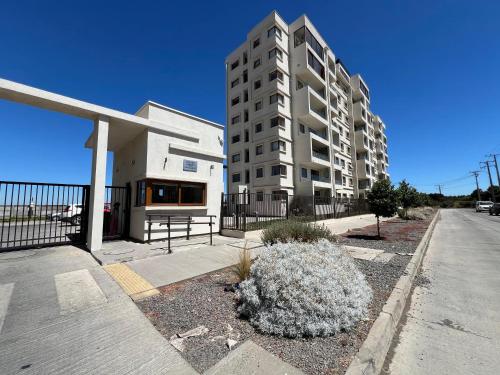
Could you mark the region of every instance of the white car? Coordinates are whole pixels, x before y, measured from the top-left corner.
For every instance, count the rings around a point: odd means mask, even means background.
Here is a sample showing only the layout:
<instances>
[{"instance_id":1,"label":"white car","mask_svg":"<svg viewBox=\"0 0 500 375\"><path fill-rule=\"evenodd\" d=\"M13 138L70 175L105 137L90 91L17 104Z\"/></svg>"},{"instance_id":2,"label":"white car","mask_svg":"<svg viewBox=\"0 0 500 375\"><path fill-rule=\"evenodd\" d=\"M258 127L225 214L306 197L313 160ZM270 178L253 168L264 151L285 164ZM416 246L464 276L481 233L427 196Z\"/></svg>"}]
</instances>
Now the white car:
<instances>
[{"instance_id":1,"label":"white car","mask_svg":"<svg viewBox=\"0 0 500 375\"><path fill-rule=\"evenodd\" d=\"M490 207L494 206L492 201L477 201L476 204L476 212L489 211Z\"/></svg>"},{"instance_id":2,"label":"white car","mask_svg":"<svg viewBox=\"0 0 500 375\"><path fill-rule=\"evenodd\" d=\"M67 222L71 222L72 225L79 225L81 221L81 215L83 208L84 207L80 204L73 204L66 206L61 214L60 219L62 221Z\"/></svg>"}]
</instances>

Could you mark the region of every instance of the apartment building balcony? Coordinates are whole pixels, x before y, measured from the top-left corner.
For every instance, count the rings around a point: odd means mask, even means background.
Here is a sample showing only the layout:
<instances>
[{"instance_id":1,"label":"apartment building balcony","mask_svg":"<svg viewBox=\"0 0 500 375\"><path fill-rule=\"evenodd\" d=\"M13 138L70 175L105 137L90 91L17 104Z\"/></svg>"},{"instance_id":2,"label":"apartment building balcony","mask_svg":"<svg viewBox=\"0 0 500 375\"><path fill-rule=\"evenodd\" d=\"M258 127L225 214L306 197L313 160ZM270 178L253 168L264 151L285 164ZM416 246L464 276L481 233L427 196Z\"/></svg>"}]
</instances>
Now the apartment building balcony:
<instances>
[{"instance_id":1,"label":"apartment building balcony","mask_svg":"<svg viewBox=\"0 0 500 375\"><path fill-rule=\"evenodd\" d=\"M360 101L358 101L353 103L353 115L352 113L354 124L368 124L368 112L365 105Z\"/></svg>"},{"instance_id":2,"label":"apartment building balcony","mask_svg":"<svg viewBox=\"0 0 500 375\"><path fill-rule=\"evenodd\" d=\"M328 127L328 121L326 101L314 90L309 86L305 86L296 91L294 105L297 116L300 120L310 127L321 131L326 127Z\"/></svg>"},{"instance_id":3,"label":"apartment building balcony","mask_svg":"<svg viewBox=\"0 0 500 375\"><path fill-rule=\"evenodd\" d=\"M352 96L355 101L362 99L365 99L368 103L370 100L370 95L369 90L366 84L363 80L361 76L358 74L351 78Z\"/></svg>"},{"instance_id":4,"label":"apartment building balcony","mask_svg":"<svg viewBox=\"0 0 500 375\"><path fill-rule=\"evenodd\" d=\"M351 79L349 74L347 70L340 61L339 59L336 64L337 78L338 79L348 84L350 84Z\"/></svg>"},{"instance_id":5,"label":"apartment building balcony","mask_svg":"<svg viewBox=\"0 0 500 375\"><path fill-rule=\"evenodd\" d=\"M296 74L301 77L305 81L314 85L320 84L325 85L326 73L324 62L320 61L315 61L316 58L312 52L311 53L308 47L308 43L304 43L299 46L295 47L291 52L293 53L293 59L295 63L296 69Z\"/></svg>"},{"instance_id":6,"label":"apartment building balcony","mask_svg":"<svg viewBox=\"0 0 500 375\"><path fill-rule=\"evenodd\" d=\"M356 160L357 174L358 178L361 179L368 179L372 177L371 170L371 166L368 160L362 159L360 160Z\"/></svg>"},{"instance_id":7,"label":"apartment building balcony","mask_svg":"<svg viewBox=\"0 0 500 375\"><path fill-rule=\"evenodd\" d=\"M331 176L330 172L330 168L318 168L314 169L308 169L307 177L301 176L300 179L300 183L306 186L306 189L312 191L319 189L330 189L332 186Z\"/></svg>"},{"instance_id":8,"label":"apartment building balcony","mask_svg":"<svg viewBox=\"0 0 500 375\"><path fill-rule=\"evenodd\" d=\"M359 130L355 131L355 138L356 150L359 151L366 151L366 152L370 151L369 144L369 140L368 133L363 130Z\"/></svg>"}]
</instances>

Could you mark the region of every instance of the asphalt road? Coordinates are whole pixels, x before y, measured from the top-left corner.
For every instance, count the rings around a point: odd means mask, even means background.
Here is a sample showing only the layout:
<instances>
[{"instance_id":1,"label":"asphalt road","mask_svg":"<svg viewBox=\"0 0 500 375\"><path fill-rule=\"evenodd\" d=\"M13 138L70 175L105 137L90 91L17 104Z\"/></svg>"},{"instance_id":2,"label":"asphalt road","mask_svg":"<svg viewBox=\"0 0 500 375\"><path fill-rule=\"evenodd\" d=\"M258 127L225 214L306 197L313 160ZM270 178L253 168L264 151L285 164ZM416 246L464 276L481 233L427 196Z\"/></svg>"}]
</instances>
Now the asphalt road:
<instances>
[{"instance_id":1,"label":"asphalt road","mask_svg":"<svg viewBox=\"0 0 500 375\"><path fill-rule=\"evenodd\" d=\"M41 245L51 243L57 243L69 241L71 236L80 232L80 227L69 224L71 223L40 220L42 221L30 221L28 226L28 221L20 222L11 222L9 228L9 223L0 223L0 249L9 247L18 246Z\"/></svg>"},{"instance_id":2,"label":"asphalt road","mask_svg":"<svg viewBox=\"0 0 500 375\"><path fill-rule=\"evenodd\" d=\"M394 374L499 374L500 364L500 217L490 216L486 213L477 213L472 210L441 210L441 218L436 227L426 256L424 260L421 282L415 287L409 308L402 320L401 331L394 341L384 367L384 372Z\"/></svg>"}]
</instances>

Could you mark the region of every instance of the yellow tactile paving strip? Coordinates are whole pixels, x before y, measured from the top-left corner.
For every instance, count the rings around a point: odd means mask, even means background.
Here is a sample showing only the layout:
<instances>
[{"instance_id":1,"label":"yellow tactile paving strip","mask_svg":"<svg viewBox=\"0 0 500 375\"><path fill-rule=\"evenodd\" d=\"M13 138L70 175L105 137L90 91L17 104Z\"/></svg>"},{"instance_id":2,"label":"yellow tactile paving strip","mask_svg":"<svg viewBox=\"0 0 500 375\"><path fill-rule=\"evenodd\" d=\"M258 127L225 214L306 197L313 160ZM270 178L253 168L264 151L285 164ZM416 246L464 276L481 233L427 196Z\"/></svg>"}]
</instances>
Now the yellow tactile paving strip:
<instances>
[{"instance_id":1,"label":"yellow tactile paving strip","mask_svg":"<svg viewBox=\"0 0 500 375\"><path fill-rule=\"evenodd\" d=\"M134 296L138 297L143 296L145 297L159 293L157 289L146 280L138 274L136 273L126 265L121 263L102 266L116 281L128 295L135 299Z\"/></svg>"}]
</instances>

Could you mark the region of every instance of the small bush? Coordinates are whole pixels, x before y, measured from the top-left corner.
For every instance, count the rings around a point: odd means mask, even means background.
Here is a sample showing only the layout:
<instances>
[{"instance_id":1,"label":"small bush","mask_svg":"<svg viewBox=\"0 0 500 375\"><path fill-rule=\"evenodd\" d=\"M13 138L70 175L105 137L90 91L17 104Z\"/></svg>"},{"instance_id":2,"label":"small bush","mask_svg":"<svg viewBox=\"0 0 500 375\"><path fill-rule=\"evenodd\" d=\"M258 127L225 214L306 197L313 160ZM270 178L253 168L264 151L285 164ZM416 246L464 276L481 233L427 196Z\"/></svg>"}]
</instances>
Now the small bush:
<instances>
[{"instance_id":1,"label":"small bush","mask_svg":"<svg viewBox=\"0 0 500 375\"><path fill-rule=\"evenodd\" d=\"M238 278L239 282L246 280L249 276L252 263L251 260L251 252L247 246L247 242L245 242L244 248L240 251L238 263L233 267L233 272Z\"/></svg>"},{"instance_id":2,"label":"small bush","mask_svg":"<svg viewBox=\"0 0 500 375\"><path fill-rule=\"evenodd\" d=\"M431 207L421 207L417 208L411 208L407 210L406 214L405 214L404 210L398 210L398 215L401 219L410 220L425 220L429 219L433 216L434 212L433 208Z\"/></svg>"},{"instance_id":3,"label":"small bush","mask_svg":"<svg viewBox=\"0 0 500 375\"><path fill-rule=\"evenodd\" d=\"M363 274L359 271L351 258L343 253L339 246L326 240L321 240L316 243L282 243L268 246L252 265L250 278L240 284L239 296L240 300L239 313L249 319L250 323L262 332L287 337L302 337L329 336L341 330L347 330L367 315L367 308L373 294Z\"/></svg>"},{"instance_id":4,"label":"small bush","mask_svg":"<svg viewBox=\"0 0 500 375\"><path fill-rule=\"evenodd\" d=\"M264 244L271 245L279 242L283 243L290 242L316 242L321 239L326 239L333 242L336 242L336 236L332 234L326 226L301 222L294 220L285 220L281 221L275 221L264 230L261 236L261 239Z\"/></svg>"}]
</instances>

